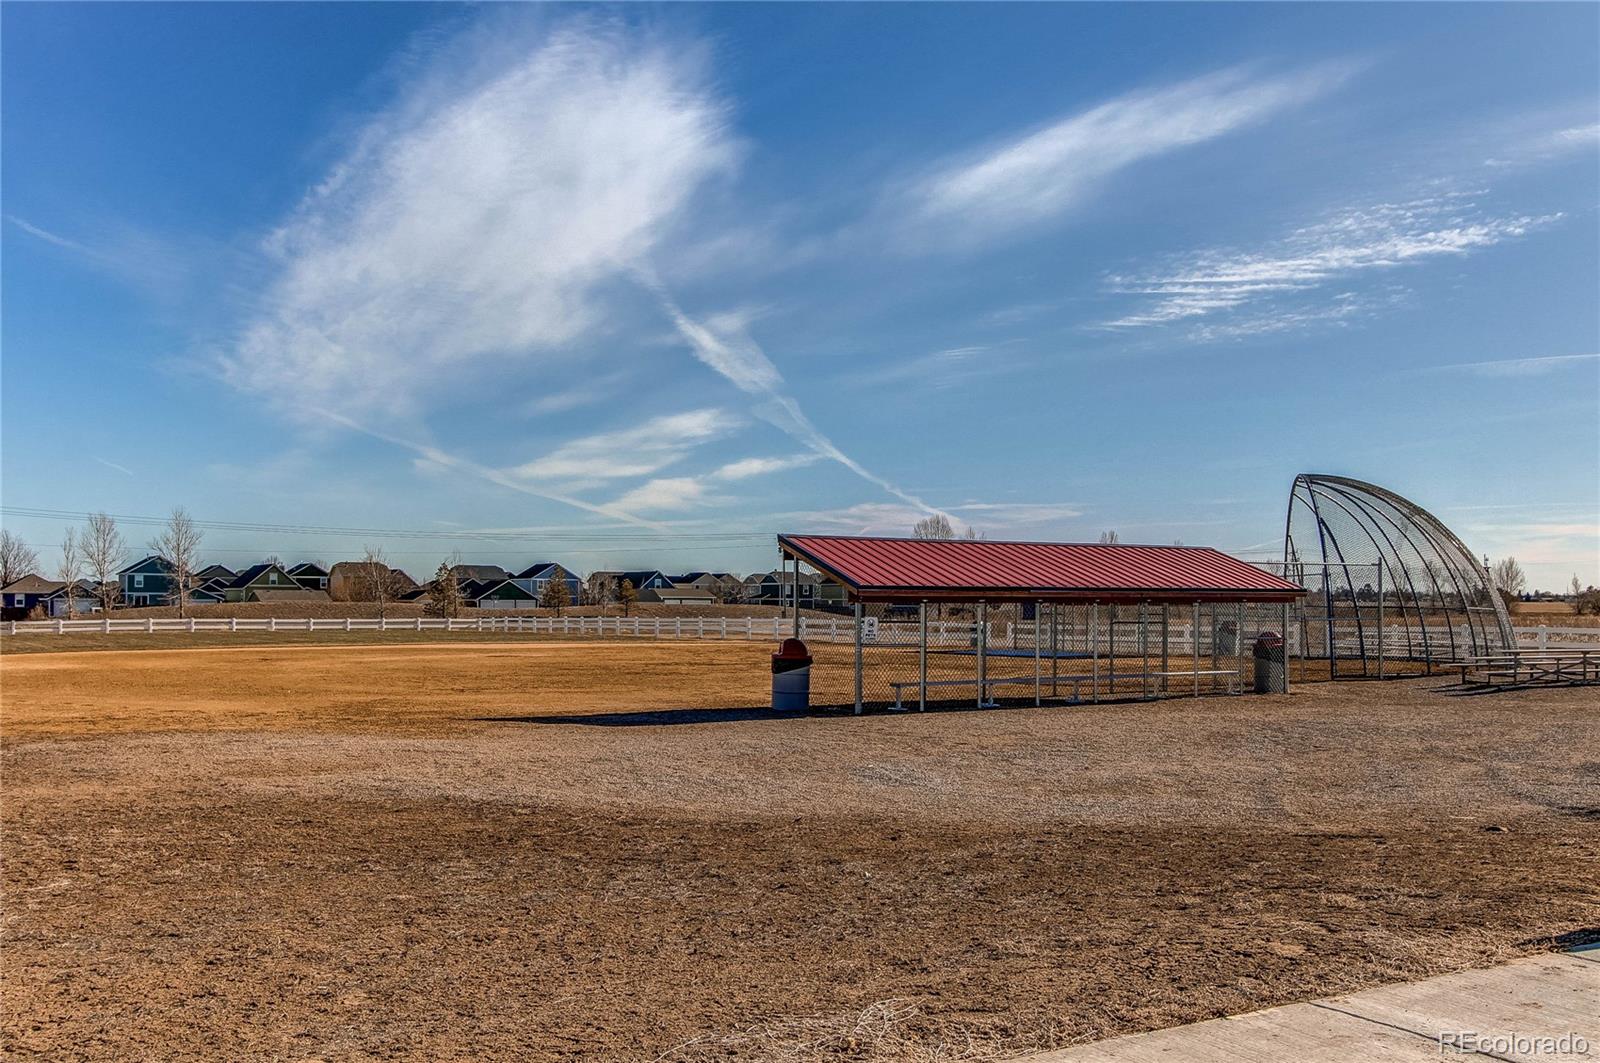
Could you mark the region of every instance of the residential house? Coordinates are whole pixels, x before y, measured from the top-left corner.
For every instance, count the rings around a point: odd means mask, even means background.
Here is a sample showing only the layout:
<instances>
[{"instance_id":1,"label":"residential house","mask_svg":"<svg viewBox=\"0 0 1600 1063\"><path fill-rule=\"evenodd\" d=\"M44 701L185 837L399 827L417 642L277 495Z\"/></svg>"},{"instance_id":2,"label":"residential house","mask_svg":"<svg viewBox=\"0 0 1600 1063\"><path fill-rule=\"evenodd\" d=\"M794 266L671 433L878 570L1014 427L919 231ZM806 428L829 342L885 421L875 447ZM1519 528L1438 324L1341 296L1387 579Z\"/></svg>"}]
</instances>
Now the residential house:
<instances>
[{"instance_id":1,"label":"residential house","mask_svg":"<svg viewBox=\"0 0 1600 1063\"><path fill-rule=\"evenodd\" d=\"M686 583L682 584L674 583L670 588L651 590L657 601L663 604L674 605L707 605L716 604L717 598L713 593Z\"/></svg>"},{"instance_id":2,"label":"residential house","mask_svg":"<svg viewBox=\"0 0 1600 1063\"><path fill-rule=\"evenodd\" d=\"M128 607L157 606L167 603L173 589L174 568L170 561L158 555L150 555L120 570L118 574L122 602Z\"/></svg>"},{"instance_id":3,"label":"residential house","mask_svg":"<svg viewBox=\"0 0 1600 1063\"><path fill-rule=\"evenodd\" d=\"M516 610L534 608L537 604L537 598L517 581L509 579L502 580L466 581L461 587L464 605L481 609Z\"/></svg>"},{"instance_id":4,"label":"residential house","mask_svg":"<svg viewBox=\"0 0 1600 1063\"><path fill-rule=\"evenodd\" d=\"M739 577L730 573L698 572L691 572L679 576L671 577L671 582L678 588L691 587L708 593L714 602L735 602L743 599L743 582Z\"/></svg>"},{"instance_id":5,"label":"residential house","mask_svg":"<svg viewBox=\"0 0 1600 1063\"><path fill-rule=\"evenodd\" d=\"M659 571L642 571L605 571L592 574L609 581L613 589L620 588L624 581L631 583L640 602L660 602L659 590L672 590L672 581Z\"/></svg>"},{"instance_id":6,"label":"residential house","mask_svg":"<svg viewBox=\"0 0 1600 1063\"><path fill-rule=\"evenodd\" d=\"M85 580L79 580L74 584L70 594L66 585L61 583L56 584L57 589L43 598L41 603L50 617L63 617L85 615L102 611L102 604L94 585Z\"/></svg>"},{"instance_id":7,"label":"residential house","mask_svg":"<svg viewBox=\"0 0 1600 1063\"><path fill-rule=\"evenodd\" d=\"M460 584L469 581L483 582L492 581L498 582L508 579L512 576L509 571L498 565L466 564L458 564L451 569L452 573Z\"/></svg>"},{"instance_id":8,"label":"residential house","mask_svg":"<svg viewBox=\"0 0 1600 1063\"><path fill-rule=\"evenodd\" d=\"M256 597L258 592L273 591L304 590L281 565L275 562L262 562L242 570L224 590L224 599L229 602L242 602L262 600Z\"/></svg>"},{"instance_id":9,"label":"residential house","mask_svg":"<svg viewBox=\"0 0 1600 1063\"><path fill-rule=\"evenodd\" d=\"M0 589L0 616L7 620L24 619L48 597L61 589L65 585L59 581L48 580L36 574L30 573L15 580Z\"/></svg>"},{"instance_id":10,"label":"residential house","mask_svg":"<svg viewBox=\"0 0 1600 1063\"><path fill-rule=\"evenodd\" d=\"M756 595L752 600L759 604L793 608L798 585L799 607L809 609L815 606L818 595L818 583L815 577L802 572L797 585L794 572L786 570L775 570L761 575L756 587Z\"/></svg>"},{"instance_id":11,"label":"residential house","mask_svg":"<svg viewBox=\"0 0 1600 1063\"><path fill-rule=\"evenodd\" d=\"M224 601L226 588L239 575L234 571L220 564L211 564L195 573L195 592L191 596L192 600L203 601L210 603Z\"/></svg>"},{"instance_id":12,"label":"residential house","mask_svg":"<svg viewBox=\"0 0 1600 1063\"><path fill-rule=\"evenodd\" d=\"M843 586L810 573L801 572L797 585L793 570L776 570L745 581L748 588L751 580L758 580L753 586L754 594L749 600L755 603L790 608L794 607L797 586L800 607L805 609L842 610L847 606L847 594Z\"/></svg>"},{"instance_id":13,"label":"residential house","mask_svg":"<svg viewBox=\"0 0 1600 1063\"><path fill-rule=\"evenodd\" d=\"M372 600L372 591L368 584L367 563L363 561L345 561L334 564L329 571L326 590L333 600L346 601L359 601ZM415 580L402 570L390 566L388 585L390 599L395 600L407 600L418 596L419 586Z\"/></svg>"},{"instance_id":14,"label":"residential house","mask_svg":"<svg viewBox=\"0 0 1600 1063\"><path fill-rule=\"evenodd\" d=\"M308 590L321 591L328 591L330 573L318 565L312 562L302 562L287 570L291 578L301 587Z\"/></svg>"},{"instance_id":15,"label":"residential house","mask_svg":"<svg viewBox=\"0 0 1600 1063\"><path fill-rule=\"evenodd\" d=\"M536 600L540 598L551 580L564 580L567 586L569 603L575 604L579 601L582 589L582 581L569 570L556 563L550 562L540 562L529 566L512 577L512 581L532 595Z\"/></svg>"}]
</instances>

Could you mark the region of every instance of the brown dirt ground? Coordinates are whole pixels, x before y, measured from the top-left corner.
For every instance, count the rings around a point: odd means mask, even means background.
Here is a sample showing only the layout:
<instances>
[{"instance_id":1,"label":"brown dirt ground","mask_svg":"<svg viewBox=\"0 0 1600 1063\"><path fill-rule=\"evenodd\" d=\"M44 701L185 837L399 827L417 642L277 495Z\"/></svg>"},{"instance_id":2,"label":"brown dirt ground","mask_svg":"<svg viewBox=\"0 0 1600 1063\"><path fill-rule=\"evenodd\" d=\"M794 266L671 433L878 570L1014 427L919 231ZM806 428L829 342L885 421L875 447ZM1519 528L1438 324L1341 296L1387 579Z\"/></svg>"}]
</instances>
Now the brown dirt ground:
<instances>
[{"instance_id":1,"label":"brown dirt ground","mask_svg":"<svg viewBox=\"0 0 1600 1063\"><path fill-rule=\"evenodd\" d=\"M1456 697L1439 680L1306 685L1287 696L968 712L775 719L765 716L766 644L439 641L11 655L0 656L0 764L4 770L4 1051L53 1058L957 1059L1012 1053L1221 1015L1509 958L1600 928L1600 695L1588 688ZM818 678L846 671L844 652L828 648Z\"/></svg>"}]
</instances>

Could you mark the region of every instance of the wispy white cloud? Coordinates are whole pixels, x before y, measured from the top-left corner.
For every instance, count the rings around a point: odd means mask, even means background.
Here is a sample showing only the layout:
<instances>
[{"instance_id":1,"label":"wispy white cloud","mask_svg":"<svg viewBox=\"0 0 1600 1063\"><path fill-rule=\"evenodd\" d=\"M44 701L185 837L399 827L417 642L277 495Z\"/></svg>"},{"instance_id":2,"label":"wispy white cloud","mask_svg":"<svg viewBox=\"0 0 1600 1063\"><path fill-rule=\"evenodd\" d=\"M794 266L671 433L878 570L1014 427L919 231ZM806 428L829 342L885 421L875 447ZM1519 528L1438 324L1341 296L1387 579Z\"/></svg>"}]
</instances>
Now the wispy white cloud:
<instances>
[{"instance_id":1,"label":"wispy white cloud","mask_svg":"<svg viewBox=\"0 0 1600 1063\"><path fill-rule=\"evenodd\" d=\"M93 460L106 467L130 477L135 476L135 473L130 469L120 464L98 457L93 457Z\"/></svg>"},{"instance_id":2,"label":"wispy white cloud","mask_svg":"<svg viewBox=\"0 0 1600 1063\"><path fill-rule=\"evenodd\" d=\"M1586 123L1527 135L1512 143L1503 153L1485 160L1485 165L1492 167L1512 167L1551 162L1581 152L1592 154L1600 147L1600 123Z\"/></svg>"},{"instance_id":3,"label":"wispy white cloud","mask_svg":"<svg viewBox=\"0 0 1600 1063\"><path fill-rule=\"evenodd\" d=\"M754 457L735 460L702 475L656 478L626 492L612 503L610 507L629 512L658 512L679 511L710 505L721 505L733 501L730 497L715 491L728 484L815 464L823 458L816 454L802 454L785 457Z\"/></svg>"},{"instance_id":4,"label":"wispy white cloud","mask_svg":"<svg viewBox=\"0 0 1600 1063\"><path fill-rule=\"evenodd\" d=\"M598 505L563 492L532 485L503 470L493 468L447 452L433 445L367 426L339 412L308 405L307 412L340 426L409 451L431 467L464 473L514 492L558 503L630 524L659 529L659 524L643 519L617 505Z\"/></svg>"},{"instance_id":5,"label":"wispy white cloud","mask_svg":"<svg viewBox=\"0 0 1600 1063\"><path fill-rule=\"evenodd\" d=\"M745 422L722 409L708 408L655 417L635 427L573 439L545 455L508 471L523 480L550 481L579 480L592 482L649 475L679 461L696 447L731 434Z\"/></svg>"},{"instance_id":6,"label":"wispy white cloud","mask_svg":"<svg viewBox=\"0 0 1600 1063\"><path fill-rule=\"evenodd\" d=\"M536 46L490 62L477 58L455 77L438 76L369 124L350 153L267 242L281 267L260 308L223 362L234 384L357 414L411 412L431 387L485 366L549 356L602 325L609 284L655 250L683 218L696 191L732 166L738 155L723 105L708 88L695 49L633 35L607 23L577 21L547 32Z\"/></svg>"},{"instance_id":7,"label":"wispy white cloud","mask_svg":"<svg viewBox=\"0 0 1600 1063\"><path fill-rule=\"evenodd\" d=\"M753 457L738 460L725 464L710 474L712 478L724 481L739 481L812 465L821 460L820 456L813 454L802 454L786 457Z\"/></svg>"},{"instance_id":8,"label":"wispy white cloud","mask_svg":"<svg viewBox=\"0 0 1600 1063\"><path fill-rule=\"evenodd\" d=\"M98 253L80 242L61 236L14 215L7 214L5 219L24 232L57 247L91 256L98 257Z\"/></svg>"},{"instance_id":9,"label":"wispy white cloud","mask_svg":"<svg viewBox=\"0 0 1600 1063\"><path fill-rule=\"evenodd\" d=\"M952 347L889 363L879 367L849 374L843 381L855 387L870 388L909 384L920 384L938 390L947 390L973 380L1020 370L1025 367L1019 360L1006 358L1003 351L1005 344Z\"/></svg>"},{"instance_id":10,"label":"wispy white cloud","mask_svg":"<svg viewBox=\"0 0 1600 1063\"><path fill-rule=\"evenodd\" d=\"M653 270L640 268L636 275L653 293L696 357L745 393L759 400L751 412L789 435L821 458L832 460L895 497L927 513L940 512L926 502L871 471L845 453L808 419L795 399L787 393L782 376L758 344L742 327L729 331L718 331L705 321L696 320L685 313Z\"/></svg>"},{"instance_id":11,"label":"wispy white cloud","mask_svg":"<svg viewBox=\"0 0 1600 1063\"><path fill-rule=\"evenodd\" d=\"M6 214L4 219L24 233L65 252L88 267L110 276L163 302L172 302L187 288L192 270L191 254L181 250L171 242L152 233L121 222L101 222L93 226L94 235L89 242L65 236L13 214Z\"/></svg>"},{"instance_id":12,"label":"wispy white cloud","mask_svg":"<svg viewBox=\"0 0 1600 1063\"><path fill-rule=\"evenodd\" d=\"M678 511L694 508L709 501L707 485L703 479L692 477L671 477L654 479L627 492L613 503L614 507L625 511L647 513Z\"/></svg>"},{"instance_id":13,"label":"wispy white cloud","mask_svg":"<svg viewBox=\"0 0 1600 1063\"><path fill-rule=\"evenodd\" d=\"M1070 503L1017 503L998 502L994 503L969 503L948 507L952 512L965 515L972 514L978 521L990 521L1004 525L1014 525L1052 522L1081 516L1084 512L1078 505Z\"/></svg>"},{"instance_id":14,"label":"wispy white cloud","mask_svg":"<svg viewBox=\"0 0 1600 1063\"><path fill-rule=\"evenodd\" d=\"M623 371L587 376L581 383L547 392L528 400L523 407L530 415L541 416L557 414L601 403L618 395L627 376Z\"/></svg>"},{"instance_id":15,"label":"wispy white cloud","mask_svg":"<svg viewBox=\"0 0 1600 1063\"><path fill-rule=\"evenodd\" d=\"M942 508L958 528L971 527L981 532L1019 535L1083 515L1082 510L1072 503L1048 503L969 502ZM814 511L777 515L796 520L808 526L856 534L908 535L918 520L928 514L924 511L898 503L859 503L842 509Z\"/></svg>"},{"instance_id":16,"label":"wispy white cloud","mask_svg":"<svg viewBox=\"0 0 1600 1063\"><path fill-rule=\"evenodd\" d=\"M1572 355L1540 356L1440 365L1417 370L1415 372L1458 372L1493 378L1542 376L1562 369L1600 362L1600 354L1576 354Z\"/></svg>"},{"instance_id":17,"label":"wispy white cloud","mask_svg":"<svg viewBox=\"0 0 1600 1063\"><path fill-rule=\"evenodd\" d=\"M1327 64L1287 75L1265 76L1246 68L1229 69L1176 84L1129 93L965 157L943 161L905 190L913 227L967 240L1006 234L1056 218L1086 202L1114 174L1134 164L1256 125L1328 92L1352 74L1352 64Z\"/></svg>"},{"instance_id":18,"label":"wispy white cloud","mask_svg":"<svg viewBox=\"0 0 1600 1063\"><path fill-rule=\"evenodd\" d=\"M1220 326L1216 336L1289 328L1347 317L1365 308L1355 293L1341 292L1308 305L1305 298L1330 284L1363 274L1445 257L1458 257L1517 238L1556 221L1561 215L1492 216L1481 210L1469 195L1448 193L1405 201L1344 210L1323 221L1298 230L1274 244L1258 250L1210 249L1177 257L1158 270L1146 274L1110 276L1108 283L1114 293L1139 297L1144 305L1105 323L1107 329L1130 329L1164 325L1229 314L1247 307L1266 308L1255 319L1236 322L1237 333Z\"/></svg>"}]
</instances>

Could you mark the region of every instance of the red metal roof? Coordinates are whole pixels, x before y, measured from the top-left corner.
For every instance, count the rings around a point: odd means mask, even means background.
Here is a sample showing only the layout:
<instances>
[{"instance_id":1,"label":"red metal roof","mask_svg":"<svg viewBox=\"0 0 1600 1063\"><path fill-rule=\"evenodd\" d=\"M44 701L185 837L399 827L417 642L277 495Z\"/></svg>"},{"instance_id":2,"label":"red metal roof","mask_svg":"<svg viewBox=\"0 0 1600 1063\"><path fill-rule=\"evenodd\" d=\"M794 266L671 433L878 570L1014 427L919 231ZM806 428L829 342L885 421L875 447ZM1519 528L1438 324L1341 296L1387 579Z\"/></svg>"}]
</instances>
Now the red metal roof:
<instances>
[{"instance_id":1,"label":"red metal roof","mask_svg":"<svg viewBox=\"0 0 1600 1063\"><path fill-rule=\"evenodd\" d=\"M1210 601L1287 601L1306 592L1298 586L1215 549L1198 547L912 539L782 534L779 548L845 585L856 599L869 600L941 598Z\"/></svg>"}]
</instances>

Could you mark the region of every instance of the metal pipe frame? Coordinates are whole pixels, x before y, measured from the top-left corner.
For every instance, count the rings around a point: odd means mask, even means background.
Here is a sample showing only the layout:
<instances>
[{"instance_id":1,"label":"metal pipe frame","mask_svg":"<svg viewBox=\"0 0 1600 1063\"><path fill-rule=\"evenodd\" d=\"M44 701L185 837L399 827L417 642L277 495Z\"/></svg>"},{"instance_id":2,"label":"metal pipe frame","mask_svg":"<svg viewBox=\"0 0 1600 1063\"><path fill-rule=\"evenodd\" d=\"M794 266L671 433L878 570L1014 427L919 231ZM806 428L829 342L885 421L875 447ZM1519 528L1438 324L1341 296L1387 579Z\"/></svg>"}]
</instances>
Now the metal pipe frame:
<instances>
[{"instance_id":1,"label":"metal pipe frame","mask_svg":"<svg viewBox=\"0 0 1600 1063\"><path fill-rule=\"evenodd\" d=\"M919 712L925 712L927 699L927 644L928 634L927 601L919 603Z\"/></svg>"}]
</instances>

